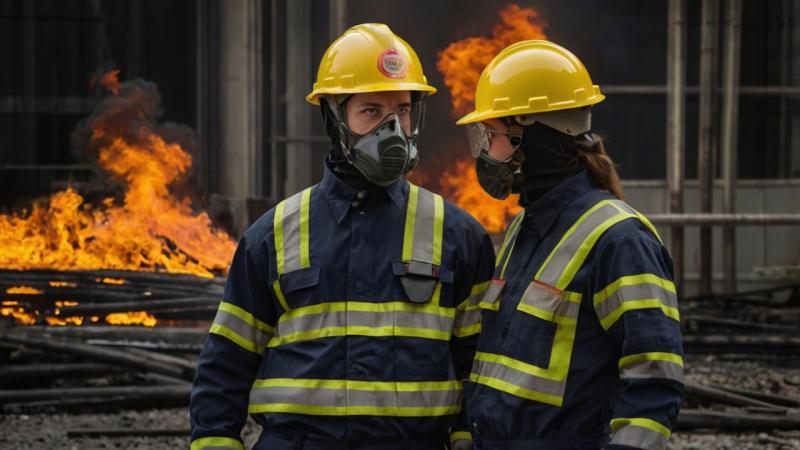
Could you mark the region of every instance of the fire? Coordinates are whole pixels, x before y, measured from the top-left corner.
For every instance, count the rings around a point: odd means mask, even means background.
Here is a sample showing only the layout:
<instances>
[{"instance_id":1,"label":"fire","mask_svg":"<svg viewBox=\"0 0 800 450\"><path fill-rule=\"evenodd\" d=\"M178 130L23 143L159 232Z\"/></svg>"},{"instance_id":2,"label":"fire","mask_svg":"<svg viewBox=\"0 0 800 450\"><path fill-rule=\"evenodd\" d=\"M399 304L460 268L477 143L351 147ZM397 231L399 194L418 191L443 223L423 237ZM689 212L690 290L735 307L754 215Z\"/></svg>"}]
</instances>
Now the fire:
<instances>
[{"instance_id":1,"label":"fire","mask_svg":"<svg viewBox=\"0 0 800 450\"><path fill-rule=\"evenodd\" d=\"M522 8L515 4L509 4L499 11L500 22L494 26L491 38L483 37L469 37L452 43L438 54L437 68L444 78L444 82L451 94L452 111L455 117L468 113L474 103L474 94L476 85L482 71L501 50L512 44L523 40L536 39L547 39L543 30L546 25L537 11L531 8Z\"/></svg>"},{"instance_id":2,"label":"fire","mask_svg":"<svg viewBox=\"0 0 800 450\"><path fill-rule=\"evenodd\" d=\"M52 287L68 287L73 288L77 287L77 283L73 282L61 281L49 281L50 282L48 284Z\"/></svg>"},{"instance_id":3,"label":"fire","mask_svg":"<svg viewBox=\"0 0 800 450\"><path fill-rule=\"evenodd\" d=\"M6 294L10 294L35 295L44 293L40 290L29 286L21 285L23 286L19 286L13 287L6 289Z\"/></svg>"},{"instance_id":4,"label":"fire","mask_svg":"<svg viewBox=\"0 0 800 450\"><path fill-rule=\"evenodd\" d=\"M481 73L485 67L502 49L518 41L532 39L547 39L544 30L545 24L537 11L531 8L522 8L515 4L508 4L499 11L500 21L494 26L491 37L469 37L452 43L438 54L437 69L443 75L445 84L450 92L453 117L460 116L470 111L474 103L475 88ZM513 195L501 203L484 193L478 182L471 159L461 159L444 172L439 181L440 188L451 200L477 218L490 234L502 232L508 220L521 210L517 203L518 197Z\"/></svg>"},{"instance_id":5,"label":"fire","mask_svg":"<svg viewBox=\"0 0 800 450\"><path fill-rule=\"evenodd\" d=\"M138 311L136 312L116 313L108 314L105 319L107 323L114 325L142 325L152 327L157 324L157 319L145 311Z\"/></svg>"},{"instance_id":6,"label":"fire","mask_svg":"<svg viewBox=\"0 0 800 450\"><path fill-rule=\"evenodd\" d=\"M160 112L160 97L153 83L138 81L119 83L117 70L102 76L100 83L115 94L103 99L92 114L73 134L73 141L81 143L76 147L95 156L98 164L121 189L121 198L109 197L94 205L71 188L53 194L48 200L35 203L29 211L8 215L0 215L0 268L79 270L112 269L173 272L211 277L214 271L226 271L236 244L227 234L212 227L211 220L205 212L194 212L190 197L177 193L193 162L187 148L193 141L191 129L171 124L160 125L156 120Z\"/></svg>"}]
</instances>

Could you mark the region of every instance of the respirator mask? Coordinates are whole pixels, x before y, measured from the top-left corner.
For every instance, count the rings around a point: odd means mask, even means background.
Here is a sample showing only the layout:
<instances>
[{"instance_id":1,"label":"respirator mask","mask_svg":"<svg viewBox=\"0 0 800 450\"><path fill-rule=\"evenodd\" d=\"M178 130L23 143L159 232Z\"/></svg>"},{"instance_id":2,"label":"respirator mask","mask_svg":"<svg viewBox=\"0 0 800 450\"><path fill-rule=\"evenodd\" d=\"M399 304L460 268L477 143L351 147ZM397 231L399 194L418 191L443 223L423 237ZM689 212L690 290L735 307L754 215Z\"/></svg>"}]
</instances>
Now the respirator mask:
<instances>
[{"instance_id":1,"label":"respirator mask","mask_svg":"<svg viewBox=\"0 0 800 450\"><path fill-rule=\"evenodd\" d=\"M345 158L369 181L380 186L388 186L415 168L419 160L419 154L417 146L417 137L423 126L425 109L421 94L413 93L410 109L410 133L406 134L402 126L401 120L397 112L388 113L375 128L362 135L353 132L346 123L345 98L324 98L328 105L324 119L335 121L338 129L340 147Z\"/></svg>"}]
</instances>

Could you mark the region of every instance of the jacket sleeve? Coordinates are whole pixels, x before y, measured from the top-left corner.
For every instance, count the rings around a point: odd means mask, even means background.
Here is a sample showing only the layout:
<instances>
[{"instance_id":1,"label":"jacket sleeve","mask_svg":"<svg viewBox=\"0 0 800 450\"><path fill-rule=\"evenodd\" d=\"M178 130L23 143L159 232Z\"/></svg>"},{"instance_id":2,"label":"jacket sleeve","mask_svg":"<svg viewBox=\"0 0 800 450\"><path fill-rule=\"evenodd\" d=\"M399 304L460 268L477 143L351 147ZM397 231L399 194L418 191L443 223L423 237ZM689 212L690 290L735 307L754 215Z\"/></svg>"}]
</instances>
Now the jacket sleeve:
<instances>
[{"instance_id":1,"label":"jacket sleeve","mask_svg":"<svg viewBox=\"0 0 800 450\"><path fill-rule=\"evenodd\" d=\"M614 413L610 423L611 449L664 449L676 422L683 395L683 356L676 291L673 281L672 261L668 253L657 237L642 227L628 223L621 233L617 233L598 247L599 267L595 275L593 305L601 325L619 351L619 366L620 389L613 405Z\"/></svg>"},{"instance_id":2,"label":"jacket sleeve","mask_svg":"<svg viewBox=\"0 0 800 450\"><path fill-rule=\"evenodd\" d=\"M192 437L191 449L215 448L243 449L240 433L246 421L250 390L265 353L266 344L272 334L276 316L265 278L267 271L263 261L257 261L249 250L245 236L239 244L229 270L224 296L219 306L197 366L197 371L191 393L190 414Z\"/></svg>"},{"instance_id":3,"label":"jacket sleeve","mask_svg":"<svg viewBox=\"0 0 800 450\"><path fill-rule=\"evenodd\" d=\"M468 379L471 370L481 326L480 320L481 314L478 304L489 285L494 271L494 249L491 239L479 224L475 221L474 225L476 229L472 236L467 237L465 270L456 276L454 290L461 300L456 308L451 345L451 351L457 376L462 380ZM465 409L463 405L456 424L451 431L451 442L458 440L471 440Z\"/></svg>"}]
</instances>

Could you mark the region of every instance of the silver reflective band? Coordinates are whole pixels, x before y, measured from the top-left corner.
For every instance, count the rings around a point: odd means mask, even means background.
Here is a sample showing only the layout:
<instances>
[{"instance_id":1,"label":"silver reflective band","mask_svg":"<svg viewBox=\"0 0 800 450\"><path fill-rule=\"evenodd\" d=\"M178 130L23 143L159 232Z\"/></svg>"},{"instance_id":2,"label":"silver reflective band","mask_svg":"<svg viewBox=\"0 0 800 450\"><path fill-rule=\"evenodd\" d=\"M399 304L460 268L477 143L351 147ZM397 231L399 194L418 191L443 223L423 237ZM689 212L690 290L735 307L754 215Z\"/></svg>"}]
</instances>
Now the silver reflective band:
<instances>
[{"instance_id":1,"label":"silver reflective band","mask_svg":"<svg viewBox=\"0 0 800 450\"><path fill-rule=\"evenodd\" d=\"M658 299L665 306L677 309L678 305L676 294L654 283L644 283L640 284L621 286L604 300L596 305L595 308L601 321L607 317L620 307L625 302Z\"/></svg>"},{"instance_id":2,"label":"silver reflective band","mask_svg":"<svg viewBox=\"0 0 800 450\"><path fill-rule=\"evenodd\" d=\"M528 391L542 393L555 397L563 397L566 385L565 382L559 381L537 376L514 368L507 365L475 358L472 371L477 377L494 379ZM516 391L515 395L522 397L527 397Z\"/></svg>"},{"instance_id":3,"label":"silver reflective band","mask_svg":"<svg viewBox=\"0 0 800 450\"><path fill-rule=\"evenodd\" d=\"M299 315L284 321L280 321L276 327L275 337L279 338L298 333L329 328L350 327L365 327L376 328L389 327L425 329L449 334L453 325L453 318L445 316L420 312L396 311L391 310L385 311L365 311L344 310L340 311L328 311Z\"/></svg>"},{"instance_id":4,"label":"silver reflective band","mask_svg":"<svg viewBox=\"0 0 800 450\"><path fill-rule=\"evenodd\" d=\"M425 189L419 189L418 193L414 226L413 243L411 260L437 265L441 263L434 261L434 233L436 214L436 195Z\"/></svg>"},{"instance_id":5,"label":"silver reflective band","mask_svg":"<svg viewBox=\"0 0 800 450\"><path fill-rule=\"evenodd\" d=\"M568 301L564 297L564 293L548 286L544 286L540 283L535 281L530 283L523 295L518 308L524 311L534 308L542 313L548 313L551 317L541 317L546 320L552 320L553 316L561 316L577 320L580 310L580 303Z\"/></svg>"},{"instance_id":6,"label":"silver reflective band","mask_svg":"<svg viewBox=\"0 0 800 450\"><path fill-rule=\"evenodd\" d=\"M571 233L559 244L548 259L545 267L540 269L540 274L537 279L551 286L557 286L558 282L571 260L577 255L580 248L598 227L606 221L620 214L620 211L610 203L602 206L593 212Z\"/></svg>"},{"instance_id":7,"label":"silver reflective band","mask_svg":"<svg viewBox=\"0 0 800 450\"><path fill-rule=\"evenodd\" d=\"M460 409L462 396L460 382L456 380L435 382L367 381L324 379L275 379L256 380L251 391L249 412L253 413L274 412L285 412L312 415L334 415L338 416L359 415L388 416L434 416L456 414Z\"/></svg>"},{"instance_id":8,"label":"silver reflective band","mask_svg":"<svg viewBox=\"0 0 800 450\"><path fill-rule=\"evenodd\" d=\"M667 379L683 383L683 367L674 362L661 360L646 360L642 361L637 361L620 368L620 379Z\"/></svg>"},{"instance_id":9,"label":"silver reflective band","mask_svg":"<svg viewBox=\"0 0 800 450\"><path fill-rule=\"evenodd\" d=\"M663 434L647 428L631 424L621 427L612 434L611 444L622 445L638 448L652 450L662 450L666 449L668 439Z\"/></svg>"}]
</instances>

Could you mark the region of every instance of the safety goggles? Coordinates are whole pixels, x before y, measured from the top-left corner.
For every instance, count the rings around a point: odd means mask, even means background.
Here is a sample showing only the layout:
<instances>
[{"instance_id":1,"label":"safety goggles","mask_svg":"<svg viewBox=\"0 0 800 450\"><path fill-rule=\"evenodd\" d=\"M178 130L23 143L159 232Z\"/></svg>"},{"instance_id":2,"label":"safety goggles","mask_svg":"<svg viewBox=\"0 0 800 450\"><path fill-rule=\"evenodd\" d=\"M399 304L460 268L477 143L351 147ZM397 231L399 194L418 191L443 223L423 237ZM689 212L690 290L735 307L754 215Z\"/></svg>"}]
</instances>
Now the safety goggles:
<instances>
[{"instance_id":1,"label":"safety goggles","mask_svg":"<svg viewBox=\"0 0 800 450\"><path fill-rule=\"evenodd\" d=\"M509 131L505 132L489 127L480 122L472 123L466 125L466 129L470 147L471 153L474 158L478 158L483 151L488 153L493 136L498 134L507 136L513 149L516 150L521 145L522 139L523 128L518 126L513 125L509 127Z\"/></svg>"}]
</instances>

